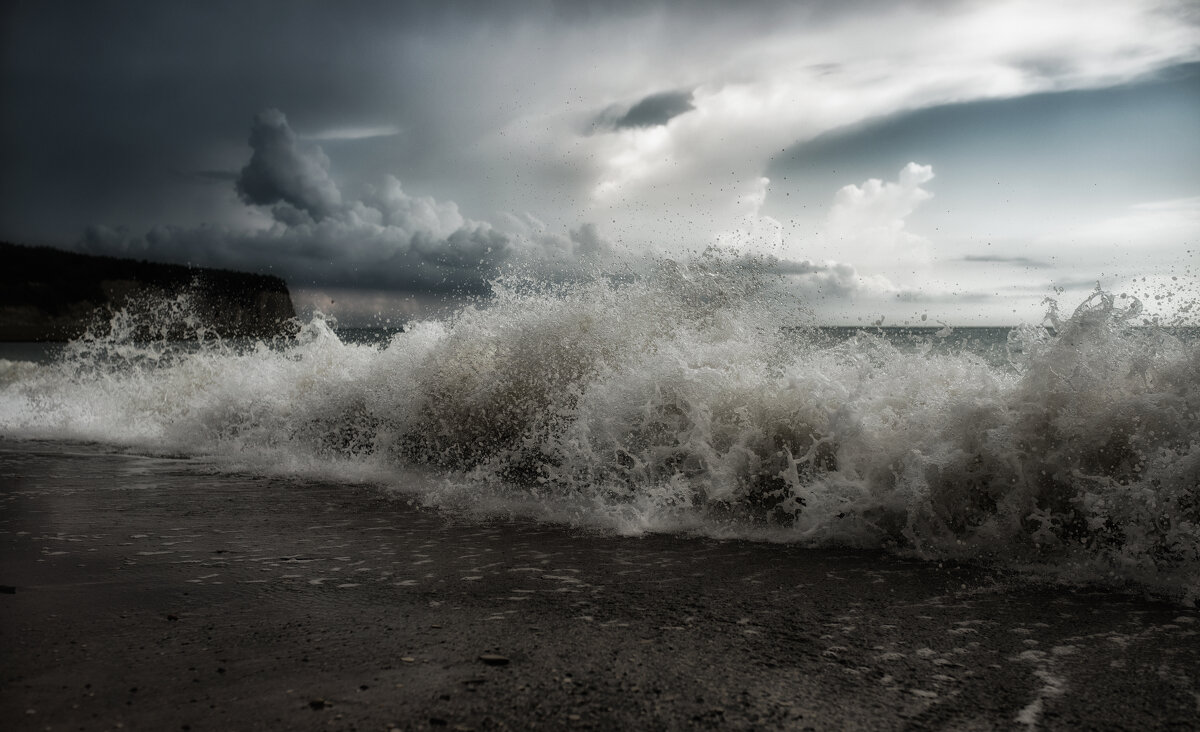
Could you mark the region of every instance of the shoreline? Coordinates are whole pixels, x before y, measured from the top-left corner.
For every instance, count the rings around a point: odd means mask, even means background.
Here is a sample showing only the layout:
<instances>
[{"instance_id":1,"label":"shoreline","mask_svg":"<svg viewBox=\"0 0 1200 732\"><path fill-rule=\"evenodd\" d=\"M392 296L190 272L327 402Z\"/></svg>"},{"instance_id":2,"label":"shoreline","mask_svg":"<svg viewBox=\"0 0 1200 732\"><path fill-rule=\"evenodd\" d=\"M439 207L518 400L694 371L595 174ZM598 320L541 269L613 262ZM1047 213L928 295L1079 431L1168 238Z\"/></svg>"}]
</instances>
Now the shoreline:
<instances>
[{"instance_id":1,"label":"shoreline","mask_svg":"<svg viewBox=\"0 0 1200 732\"><path fill-rule=\"evenodd\" d=\"M1194 610L1110 592L1033 585L999 572L898 559L876 551L834 550L666 535L623 537L523 520L474 522L389 499L374 489L203 472L189 461L106 453L95 447L0 440L0 584L14 590L0 595L0 715L8 729L432 729L684 729L884 729L1185 728L1200 717L1200 615Z\"/></svg>"}]
</instances>

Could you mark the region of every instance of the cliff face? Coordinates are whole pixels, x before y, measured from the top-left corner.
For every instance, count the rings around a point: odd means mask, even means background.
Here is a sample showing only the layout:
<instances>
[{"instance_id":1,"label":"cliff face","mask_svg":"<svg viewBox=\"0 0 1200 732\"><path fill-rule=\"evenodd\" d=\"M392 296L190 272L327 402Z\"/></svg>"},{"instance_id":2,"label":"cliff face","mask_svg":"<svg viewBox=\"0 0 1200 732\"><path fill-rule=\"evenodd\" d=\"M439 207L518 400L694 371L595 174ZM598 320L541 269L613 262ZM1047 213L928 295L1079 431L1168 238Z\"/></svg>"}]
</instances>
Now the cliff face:
<instances>
[{"instance_id":1,"label":"cliff face","mask_svg":"<svg viewBox=\"0 0 1200 732\"><path fill-rule=\"evenodd\" d=\"M286 284L280 277L80 254L43 247L26 247L0 242L0 341L43 341L66 340L79 336L106 311L189 293L193 314L223 337L267 338L290 332L286 324L296 315ZM187 337L181 327L178 337Z\"/></svg>"}]
</instances>

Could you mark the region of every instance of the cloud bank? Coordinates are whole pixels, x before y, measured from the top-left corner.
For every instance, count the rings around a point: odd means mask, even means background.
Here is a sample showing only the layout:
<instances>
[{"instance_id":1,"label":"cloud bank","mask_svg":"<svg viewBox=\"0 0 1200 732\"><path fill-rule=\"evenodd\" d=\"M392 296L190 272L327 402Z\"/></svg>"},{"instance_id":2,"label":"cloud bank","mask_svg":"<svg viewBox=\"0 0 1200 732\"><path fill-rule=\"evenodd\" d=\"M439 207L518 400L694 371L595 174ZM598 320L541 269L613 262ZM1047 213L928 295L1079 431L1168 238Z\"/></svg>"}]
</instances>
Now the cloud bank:
<instances>
[{"instance_id":1,"label":"cloud bank","mask_svg":"<svg viewBox=\"0 0 1200 732\"><path fill-rule=\"evenodd\" d=\"M469 294L484 290L488 279L513 253L513 239L489 224L464 218L455 202L408 194L396 177L388 175L358 200L347 200L330 172L330 160L318 146L301 144L282 112L271 108L254 117L249 142L252 154L235 181L236 193L245 204L268 211L271 221L267 226L241 230L216 226L186 227L160 225L139 236L122 227L90 226L81 243L84 250L242 269L272 270L295 283Z\"/></svg>"},{"instance_id":2,"label":"cloud bank","mask_svg":"<svg viewBox=\"0 0 1200 732\"><path fill-rule=\"evenodd\" d=\"M531 214L502 214L499 226L465 217L456 203L409 193L398 178L389 174L354 198L345 195L331 172L331 162L320 147L297 137L283 112L271 108L255 116L249 138L250 158L232 183L241 201L264 216L260 226L241 229L218 226L154 226L141 235L123 227L89 226L79 246L87 251L241 269L273 271L312 293L356 291L468 295L483 293L504 265L515 265L529 275L553 278L618 271L629 274L651 264L656 252L639 249L634 257L609 240L595 223L585 222L559 231ZM758 256L757 265L789 279L797 290L815 298L836 299L895 290L886 277L862 275L849 261L789 259L784 251L782 223L762 213L771 181L762 177L741 192L735 203L742 212L738 227L713 237L729 254ZM910 163L893 183L874 180L840 189L829 215L830 230L840 236L870 241L899 250L919 238L904 231L904 218L931 195L920 186L934 177L930 167ZM359 300L376 303L377 295L363 295Z\"/></svg>"},{"instance_id":3,"label":"cloud bank","mask_svg":"<svg viewBox=\"0 0 1200 732\"><path fill-rule=\"evenodd\" d=\"M232 182L241 202L268 215L264 225L246 229L206 225L195 227L156 225L142 235L122 226L91 225L78 245L84 251L281 274L296 286L467 295L484 293L502 265L519 263L528 273L562 277L614 250L594 223L585 222L559 233L534 216L503 216L508 230L464 217L456 203L408 193L398 178L387 173L378 184L365 185L363 194L354 200L344 195L331 173L331 162L320 147L300 140L281 111L271 108L254 117L249 140L251 158Z\"/></svg>"}]
</instances>

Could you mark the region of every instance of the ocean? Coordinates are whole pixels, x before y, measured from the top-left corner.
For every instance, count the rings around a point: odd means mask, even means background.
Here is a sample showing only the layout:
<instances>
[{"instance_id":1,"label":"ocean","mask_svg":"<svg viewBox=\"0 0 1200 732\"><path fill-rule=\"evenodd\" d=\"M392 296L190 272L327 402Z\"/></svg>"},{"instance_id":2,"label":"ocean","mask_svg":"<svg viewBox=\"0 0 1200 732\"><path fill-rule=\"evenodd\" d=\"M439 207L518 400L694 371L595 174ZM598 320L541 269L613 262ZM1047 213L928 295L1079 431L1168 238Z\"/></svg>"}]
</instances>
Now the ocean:
<instances>
[{"instance_id":1,"label":"ocean","mask_svg":"<svg viewBox=\"0 0 1200 732\"><path fill-rule=\"evenodd\" d=\"M821 327L781 281L749 268L668 261L644 278L547 283L497 280L492 297L442 318L409 323L402 331L341 328L319 313L297 324L295 335L270 342L232 342L189 315L186 296L150 309L117 313L75 342L49 347L11 344L0 351L0 438L66 454L82 442L119 454L185 459L190 470L285 480L270 484L283 502L294 478L369 489L373 494L481 523L498 517L577 527L614 536L669 534L797 547L882 550L900 558L1002 569L1034 581L1135 591L1191 606L1200 598L1200 341L1195 330L1147 322L1134 299L1099 291L1080 303L1051 303L1044 322L1009 328ZM187 322L196 340L184 343L149 337L167 323Z\"/></svg>"}]
</instances>

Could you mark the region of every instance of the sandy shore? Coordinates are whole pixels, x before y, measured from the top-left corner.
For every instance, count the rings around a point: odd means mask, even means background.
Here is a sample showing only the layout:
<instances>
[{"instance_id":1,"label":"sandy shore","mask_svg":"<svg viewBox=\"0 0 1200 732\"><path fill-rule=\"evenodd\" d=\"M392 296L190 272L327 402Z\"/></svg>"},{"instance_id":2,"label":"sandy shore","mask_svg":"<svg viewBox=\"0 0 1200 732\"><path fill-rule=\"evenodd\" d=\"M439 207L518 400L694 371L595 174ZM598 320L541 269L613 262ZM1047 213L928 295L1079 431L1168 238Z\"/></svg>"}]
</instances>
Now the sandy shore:
<instances>
[{"instance_id":1,"label":"sandy shore","mask_svg":"<svg viewBox=\"0 0 1200 732\"><path fill-rule=\"evenodd\" d=\"M872 552L828 551L672 536L616 537L519 521L473 523L384 498L371 489L206 474L190 462L127 456L53 444L0 442L0 723L6 729L240 730L245 729L806 729L1187 729L1200 721L1200 616L1188 609L1119 595L1036 586L987 571L898 560Z\"/></svg>"}]
</instances>

